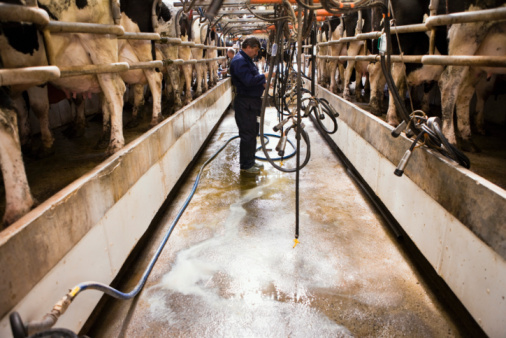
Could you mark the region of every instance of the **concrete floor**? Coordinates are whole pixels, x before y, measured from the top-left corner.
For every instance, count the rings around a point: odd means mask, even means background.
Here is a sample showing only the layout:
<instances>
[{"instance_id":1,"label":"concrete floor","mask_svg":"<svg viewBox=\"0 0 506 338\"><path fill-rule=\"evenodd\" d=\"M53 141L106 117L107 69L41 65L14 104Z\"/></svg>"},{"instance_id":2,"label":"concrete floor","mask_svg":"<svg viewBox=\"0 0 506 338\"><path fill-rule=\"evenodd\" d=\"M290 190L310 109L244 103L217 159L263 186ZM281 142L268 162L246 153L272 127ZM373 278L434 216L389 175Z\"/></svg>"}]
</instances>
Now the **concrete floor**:
<instances>
[{"instance_id":1,"label":"concrete floor","mask_svg":"<svg viewBox=\"0 0 506 338\"><path fill-rule=\"evenodd\" d=\"M345 170L309 121L304 121L310 134L312 158L300 174L300 244L293 248L295 217L295 174L281 173L266 163L261 175L255 176L240 174L238 162L239 140L234 140L205 170L195 196L177 226L140 295L133 301L109 300L84 332L91 337L257 337L396 336L423 337L460 336L462 332L415 270L377 214L348 176ZM162 217L161 223L148 245L128 271L131 278L120 283L123 291L131 290L190 191L200 166L231 137L237 134L233 113L229 111L187 180Z\"/></svg>"}]
</instances>

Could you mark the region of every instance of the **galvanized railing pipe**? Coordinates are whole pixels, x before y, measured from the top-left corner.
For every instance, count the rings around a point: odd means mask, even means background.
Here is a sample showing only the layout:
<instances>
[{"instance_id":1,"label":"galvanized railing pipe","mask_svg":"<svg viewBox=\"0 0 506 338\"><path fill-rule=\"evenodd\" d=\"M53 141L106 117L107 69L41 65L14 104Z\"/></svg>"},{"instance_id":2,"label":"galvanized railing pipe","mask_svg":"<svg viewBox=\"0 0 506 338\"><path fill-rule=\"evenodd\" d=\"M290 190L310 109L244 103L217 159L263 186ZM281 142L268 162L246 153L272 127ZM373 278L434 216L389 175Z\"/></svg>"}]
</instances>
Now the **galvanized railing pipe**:
<instances>
[{"instance_id":1,"label":"galvanized railing pipe","mask_svg":"<svg viewBox=\"0 0 506 338\"><path fill-rule=\"evenodd\" d=\"M37 67L14 68L10 69L0 69L0 86L6 86L24 84L28 84L39 85L52 80L56 79L60 77L60 69L55 66L41 66Z\"/></svg>"}]
</instances>

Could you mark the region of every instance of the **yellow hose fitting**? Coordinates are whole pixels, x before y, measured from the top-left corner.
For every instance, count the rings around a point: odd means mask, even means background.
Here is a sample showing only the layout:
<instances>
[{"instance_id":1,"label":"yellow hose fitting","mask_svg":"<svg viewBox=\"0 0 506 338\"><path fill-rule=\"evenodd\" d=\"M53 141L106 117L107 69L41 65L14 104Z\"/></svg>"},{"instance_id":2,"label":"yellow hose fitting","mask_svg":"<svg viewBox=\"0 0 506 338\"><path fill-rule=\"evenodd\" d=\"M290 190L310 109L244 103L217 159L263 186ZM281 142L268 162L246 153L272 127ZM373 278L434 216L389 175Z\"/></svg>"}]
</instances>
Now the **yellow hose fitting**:
<instances>
[{"instance_id":1,"label":"yellow hose fitting","mask_svg":"<svg viewBox=\"0 0 506 338\"><path fill-rule=\"evenodd\" d=\"M293 249L294 248L298 245L296 244L299 244L300 243L296 237L294 240L295 245L294 243Z\"/></svg>"}]
</instances>

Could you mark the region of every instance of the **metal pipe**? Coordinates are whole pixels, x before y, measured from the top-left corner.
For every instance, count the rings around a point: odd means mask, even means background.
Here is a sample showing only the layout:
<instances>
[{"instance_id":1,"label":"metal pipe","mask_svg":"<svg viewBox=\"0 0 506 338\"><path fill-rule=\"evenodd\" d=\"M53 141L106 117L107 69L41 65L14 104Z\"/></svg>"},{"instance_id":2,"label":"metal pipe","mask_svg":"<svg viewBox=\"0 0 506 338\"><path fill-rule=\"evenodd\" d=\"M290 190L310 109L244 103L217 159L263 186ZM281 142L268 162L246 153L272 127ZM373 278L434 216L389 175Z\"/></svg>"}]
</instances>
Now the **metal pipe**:
<instances>
[{"instance_id":1,"label":"metal pipe","mask_svg":"<svg viewBox=\"0 0 506 338\"><path fill-rule=\"evenodd\" d=\"M450 25L456 23L466 23L480 21L501 21L506 20L506 7L502 7L498 8L468 12L453 13L446 15L440 15L428 18L425 23L425 26L429 29L435 26L439 26Z\"/></svg>"},{"instance_id":2,"label":"metal pipe","mask_svg":"<svg viewBox=\"0 0 506 338\"><path fill-rule=\"evenodd\" d=\"M66 22L54 21L50 21L47 26L48 30L52 33L80 33L103 34L124 35L125 31L123 27L119 25L94 24L92 23Z\"/></svg>"},{"instance_id":3,"label":"metal pipe","mask_svg":"<svg viewBox=\"0 0 506 338\"><path fill-rule=\"evenodd\" d=\"M18 22L30 22L43 27L47 25L50 21L49 16L46 11L36 7L31 7L19 5L13 5L2 3L0 3L0 21L5 22L5 21Z\"/></svg>"},{"instance_id":4,"label":"metal pipe","mask_svg":"<svg viewBox=\"0 0 506 338\"><path fill-rule=\"evenodd\" d=\"M140 62L133 63L129 64L129 70L140 69L145 69L162 68L164 65L163 61L157 60L156 61Z\"/></svg>"},{"instance_id":5,"label":"metal pipe","mask_svg":"<svg viewBox=\"0 0 506 338\"><path fill-rule=\"evenodd\" d=\"M126 71L130 69L129 63L124 62L117 63L108 64L100 65L90 65L76 66L60 68L61 78L68 77L84 75L91 75L105 73L114 73Z\"/></svg>"},{"instance_id":6,"label":"metal pipe","mask_svg":"<svg viewBox=\"0 0 506 338\"><path fill-rule=\"evenodd\" d=\"M427 65L449 65L470 66L493 67L506 67L506 56L466 56L458 55L460 56L432 55L406 55L402 56L398 55L391 55L391 62L420 63ZM379 61L380 56L375 54L371 54L366 56L316 56L317 58L329 60L349 61L350 60L374 62Z\"/></svg>"},{"instance_id":7,"label":"metal pipe","mask_svg":"<svg viewBox=\"0 0 506 338\"><path fill-rule=\"evenodd\" d=\"M117 37L119 38L117 39L122 39L141 40L161 40L161 38L160 34L156 33L140 33L126 32L122 35Z\"/></svg>"},{"instance_id":8,"label":"metal pipe","mask_svg":"<svg viewBox=\"0 0 506 338\"><path fill-rule=\"evenodd\" d=\"M429 65L447 65L470 66L495 67L506 67L506 56L480 56L482 55L468 56L454 55L450 56L432 55L427 55L422 57L422 63Z\"/></svg>"},{"instance_id":9,"label":"metal pipe","mask_svg":"<svg viewBox=\"0 0 506 338\"><path fill-rule=\"evenodd\" d=\"M55 66L41 66L39 67L30 67L10 69L0 69L0 86L6 86L23 84L27 84L38 85L55 79L60 77L60 69Z\"/></svg>"}]
</instances>

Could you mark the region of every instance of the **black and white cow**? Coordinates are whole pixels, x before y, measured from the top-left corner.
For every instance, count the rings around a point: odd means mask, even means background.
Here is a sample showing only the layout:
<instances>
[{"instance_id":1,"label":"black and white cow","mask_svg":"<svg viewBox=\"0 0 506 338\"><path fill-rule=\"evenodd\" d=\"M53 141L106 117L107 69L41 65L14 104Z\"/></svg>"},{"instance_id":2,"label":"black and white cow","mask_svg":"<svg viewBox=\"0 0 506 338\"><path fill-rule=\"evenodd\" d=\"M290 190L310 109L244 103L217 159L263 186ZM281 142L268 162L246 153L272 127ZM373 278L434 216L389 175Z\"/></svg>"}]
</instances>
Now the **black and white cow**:
<instances>
[{"instance_id":1,"label":"black and white cow","mask_svg":"<svg viewBox=\"0 0 506 338\"><path fill-rule=\"evenodd\" d=\"M377 9L369 9L343 16L344 27L346 32L346 36L353 36L357 34L366 33L377 30L379 26L378 11ZM350 90L349 86L351 81L353 71L355 71L356 78L355 97L358 102L366 100L362 98L361 91L363 87L362 80L364 76L366 79L365 86L369 86L369 75L368 68L369 62L348 60L344 76L343 97L347 100L351 100ZM347 56L367 55L374 52L373 45L370 40L359 40L348 43ZM375 101L376 92L374 90L371 94L371 101Z\"/></svg>"},{"instance_id":2,"label":"black and white cow","mask_svg":"<svg viewBox=\"0 0 506 338\"><path fill-rule=\"evenodd\" d=\"M192 64L185 64L181 66L181 74L179 87L180 87L182 91L184 87L185 96L184 103L186 105L190 103L192 99L192 93L191 89L192 79L192 71L193 69ZM193 37L192 36L192 15L191 10L189 14L181 13L178 14L179 19L180 37L183 42L191 41ZM186 61L192 59L192 52L189 46L185 46L181 45L179 48L179 58Z\"/></svg>"},{"instance_id":3,"label":"black and white cow","mask_svg":"<svg viewBox=\"0 0 506 338\"><path fill-rule=\"evenodd\" d=\"M133 127L138 125L140 118L138 113L143 103L144 97L144 87L147 83L151 91L153 105L152 110L151 127L157 124L163 120L161 109L162 80L163 76L161 72L151 68L152 69L132 70L121 73L122 79L133 87L134 91L133 119L129 125ZM171 19L170 11L158 0L143 1L127 0L120 1L121 17L121 24L126 32L139 33L139 32L148 33L155 32L153 18L153 14L156 15L156 25L158 21L167 22ZM118 39L119 59L120 62L125 62L132 63L153 61L156 57L154 53L154 44L148 40L126 40ZM155 13L152 12L155 7Z\"/></svg>"},{"instance_id":4,"label":"black and white cow","mask_svg":"<svg viewBox=\"0 0 506 338\"><path fill-rule=\"evenodd\" d=\"M345 62L330 59L327 64L328 66L328 71L330 75L330 83L329 88L333 93L337 93L343 90L339 90L338 85L339 82L343 83L344 73L345 75L344 66ZM344 26L339 17L332 17L329 19L330 35L329 41L336 41L343 37L344 37ZM344 43L340 43L338 44L333 44L328 47L328 51L330 56L343 56L347 55L348 46ZM340 77L338 82L337 77Z\"/></svg>"},{"instance_id":5,"label":"black and white cow","mask_svg":"<svg viewBox=\"0 0 506 338\"><path fill-rule=\"evenodd\" d=\"M218 80L218 61L210 61L207 65L209 72L209 87L212 87L217 84ZM213 46L217 46L217 43L220 38L218 34L215 30L216 29L208 27L204 44L206 45ZM204 57L210 59L218 57L218 49L204 49Z\"/></svg>"},{"instance_id":6,"label":"black and white cow","mask_svg":"<svg viewBox=\"0 0 506 338\"><path fill-rule=\"evenodd\" d=\"M459 145L463 150L478 151L471 138L471 129L469 105L474 92L474 87L481 78L491 78L493 74L506 74L506 68L490 67L448 66L441 76L439 83L441 89L443 132L448 140L453 144ZM449 43L449 55L479 55L506 56L506 22L483 21L474 23L453 24L448 33ZM450 12L475 11L480 9L497 8L505 5L503 0L465 0L456 2L450 2ZM456 108L458 134L455 130L453 114Z\"/></svg>"},{"instance_id":7,"label":"black and white cow","mask_svg":"<svg viewBox=\"0 0 506 338\"><path fill-rule=\"evenodd\" d=\"M200 62L195 64L196 82L196 87L195 96L198 97L204 92L208 91L208 86L206 72L206 65ZM206 34L207 24L202 23L200 16L193 19L191 30L192 32L192 41L196 44L203 44L205 40ZM200 60L204 58L204 49L196 47L191 47L191 52L192 58L196 60Z\"/></svg>"},{"instance_id":8,"label":"black and white cow","mask_svg":"<svg viewBox=\"0 0 506 338\"><path fill-rule=\"evenodd\" d=\"M327 71L327 63L328 63L326 59L318 58L317 61L318 83L324 86L328 85L330 81L329 75ZM317 43L324 43L328 41L330 37L330 28L329 24L325 21L319 29L317 33ZM329 47L327 46L318 46L317 56L327 56Z\"/></svg>"},{"instance_id":9,"label":"black and white cow","mask_svg":"<svg viewBox=\"0 0 506 338\"><path fill-rule=\"evenodd\" d=\"M29 211L34 206L35 202L31 194L26 175L21 150L21 146L19 141L16 111L10 98L10 94L7 87L0 87L0 165L5 187L6 197L6 208L2 220L2 227L9 225L17 220Z\"/></svg>"},{"instance_id":10,"label":"black and white cow","mask_svg":"<svg viewBox=\"0 0 506 338\"><path fill-rule=\"evenodd\" d=\"M406 92L407 86L417 86L421 84L437 81L444 68L443 66L424 65L412 63L392 63L392 76L399 91L400 97L404 97ZM430 0L390 0L392 16L395 21L395 25L399 26L422 23L425 16L429 15L429 8ZM404 33L397 36L392 35L392 55L400 55L402 50L403 55L426 55L429 51L429 37L427 33L423 32L415 33ZM380 100L382 96L385 80L382 75L380 62L369 65L369 70L371 74L371 112L376 115L381 115ZM394 126L398 125L400 120L397 114L395 105L391 92L387 116L387 122ZM447 47L444 31L445 27L439 27L436 31L436 46L438 51L442 53L446 53ZM440 0L437 14L443 14L445 10L445 3ZM376 93L374 100L372 95Z\"/></svg>"},{"instance_id":11,"label":"black and white cow","mask_svg":"<svg viewBox=\"0 0 506 338\"><path fill-rule=\"evenodd\" d=\"M166 67L166 73L167 73L165 90L167 97L173 98L174 105L174 109L177 110L181 108L182 104L180 86L180 66L175 64L168 64ZM170 12L170 20L166 22L165 20L159 19L157 31L163 36L171 38L179 38L178 29L179 22L177 18L178 10L171 4L162 3L162 12L166 11L166 10ZM175 44L157 44L157 48L162 55L163 59L175 60L179 58L179 47Z\"/></svg>"},{"instance_id":12,"label":"black and white cow","mask_svg":"<svg viewBox=\"0 0 506 338\"><path fill-rule=\"evenodd\" d=\"M44 43L41 35L34 24L14 22L2 22L0 35L0 57L2 60L4 68L15 68L47 65ZM31 108L39 120L41 133L42 147L38 152L37 156L43 156L51 153L54 141L49 124L49 104L47 90L47 86L43 84L36 86L28 83L25 85L18 85L10 87L10 93L13 104L16 108L18 114L20 141L23 146L27 146L30 141L31 133L28 115L28 109ZM6 0L0 2L16 5L25 5L21 0ZM25 90L31 107L26 107L24 99L22 95Z\"/></svg>"},{"instance_id":13,"label":"black and white cow","mask_svg":"<svg viewBox=\"0 0 506 338\"><path fill-rule=\"evenodd\" d=\"M47 92L47 87L39 81L30 83L28 79L25 84L14 85L9 87L0 87L0 163L6 194L6 208L2 220L2 226L9 225L21 217L33 207L35 202L31 194L26 175L21 150L20 133L24 144L31 135L28 120L28 111L22 94L25 90L32 109L39 118L43 145L43 152L50 152L54 139L50 131L48 115L49 107ZM47 65L44 43L34 24L14 22L0 22L0 68L16 68ZM20 0L3 1L1 2L17 5L25 5Z\"/></svg>"},{"instance_id":14,"label":"black and white cow","mask_svg":"<svg viewBox=\"0 0 506 338\"><path fill-rule=\"evenodd\" d=\"M122 121L123 101L123 95L125 91L125 85L118 73L104 73L103 74L66 77L51 81L55 86L74 96L75 94L98 93L103 93L102 108L104 115L104 124L103 129L104 135L110 134L107 153L111 154L123 147L124 141ZM51 38L55 53L54 58L55 65L62 67L81 67L85 65L100 65L118 62L119 58L117 38L107 35L76 33L53 33ZM97 0L69 1L63 2L56 0L38 0L39 6L47 11L51 19L66 22L78 22L108 24L114 24L111 0Z\"/></svg>"}]
</instances>

